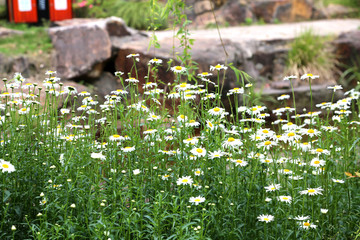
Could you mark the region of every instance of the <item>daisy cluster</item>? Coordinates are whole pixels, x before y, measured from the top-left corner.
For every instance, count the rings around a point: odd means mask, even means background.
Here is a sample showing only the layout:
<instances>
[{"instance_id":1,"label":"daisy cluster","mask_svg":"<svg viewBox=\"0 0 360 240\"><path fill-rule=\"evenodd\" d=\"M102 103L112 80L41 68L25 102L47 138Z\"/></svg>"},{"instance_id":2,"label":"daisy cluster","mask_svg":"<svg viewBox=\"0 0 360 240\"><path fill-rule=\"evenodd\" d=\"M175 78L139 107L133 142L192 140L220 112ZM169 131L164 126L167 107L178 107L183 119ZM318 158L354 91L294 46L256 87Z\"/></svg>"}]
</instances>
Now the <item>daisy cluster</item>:
<instances>
[{"instance_id":1,"label":"daisy cluster","mask_svg":"<svg viewBox=\"0 0 360 240\"><path fill-rule=\"evenodd\" d=\"M100 209L125 209L129 211L139 211L147 204L152 206L166 201L175 209L178 204L196 212L214 214L224 211L223 205L236 212L242 214L251 222L280 223L291 220L301 229L315 230L327 216L327 209L334 205L331 195L343 190L347 183L342 173L355 165L356 161L345 163L355 145L351 148L334 140L343 138L350 142L358 132L360 123L355 111L360 93L355 90L345 92L344 98L334 102L324 102L316 105L316 111L297 113L295 108L288 106L269 111L265 105L254 104L249 92L253 91L252 83L246 83L223 94L217 89L221 86L211 80L213 75L219 78L221 72L227 70L226 66L218 64L197 75L197 82L188 82L189 69L183 66L174 66L170 68L176 79L173 84L164 84L155 76L146 78L143 85L138 77L116 72L122 87L111 91L102 103L88 91L78 92L74 86L63 86L55 71L49 71L41 86L29 83L17 72L11 81L6 81L0 96L2 100L0 122L2 128L1 143L5 157L0 162L3 175L22 169L22 161L6 152L9 147L17 148L21 139L28 142L28 149L35 149L31 156L37 159L41 156L47 159L36 162L38 168L47 168L48 179L41 184L46 185L35 205L44 210L39 212L38 217L42 216L51 199L57 199L55 195L82 175L85 180L88 193L101 195L101 199L94 200ZM227 97L234 104L232 109L226 109L221 102L222 95ZM148 64L155 69L162 65L162 59L153 58ZM68 203L70 209L77 209L81 201ZM286 102L291 96L282 94L277 100ZM134 65L138 62L139 54L132 54L127 57L134 59ZM330 93L341 90L341 86L329 87ZM305 79L319 77L309 74L300 78ZM238 106L239 97L244 98L243 106ZM41 94L45 94L45 104L40 101ZM284 80L294 80L296 76L289 76ZM203 231L204 227L198 226L195 231Z\"/></svg>"}]
</instances>

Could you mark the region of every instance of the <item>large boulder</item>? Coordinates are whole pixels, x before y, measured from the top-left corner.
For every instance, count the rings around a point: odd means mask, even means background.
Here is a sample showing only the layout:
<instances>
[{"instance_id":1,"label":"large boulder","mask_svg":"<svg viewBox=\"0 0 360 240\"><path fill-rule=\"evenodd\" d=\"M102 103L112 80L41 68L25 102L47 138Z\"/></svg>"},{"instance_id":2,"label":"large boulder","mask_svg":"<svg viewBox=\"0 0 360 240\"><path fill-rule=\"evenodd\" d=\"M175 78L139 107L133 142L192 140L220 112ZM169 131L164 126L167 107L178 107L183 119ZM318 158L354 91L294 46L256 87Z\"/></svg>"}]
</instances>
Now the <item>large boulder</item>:
<instances>
[{"instance_id":1,"label":"large boulder","mask_svg":"<svg viewBox=\"0 0 360 240\"><path fill-rule=\"evenodd\" d=\"M137 31L127 27L122 19L114 17L103 19L74 19L56 23L57 27L49 28L49 34L55 49L55 63L56 69L60 77L70 79L87 76L94 78L100 77L100 75L105 65L104 62L112 57L112 45L111 38L121 38L127 36L136 35Z\"/></svg>"},{"instance_id":2,"label":"large boulder","mask_svg":"<svg viewBox=\"0 0 360 240\"><path fill-rule=\"evenodd\" d=\"M341 34L334 42L336 56L338 57L339 67L344 71L348 71L348 75L343 75L346 85L350 87L355 87L360 79L352 77L356 76L356 72L360 71L360 30L356 30ZM350 70L353 69L353 71Z\"/></svg>"},{"instance_id":3,"label":"large boulder","mask_svg":"<svg viewBox=\"0 0 360 240\"><path fill-rule=\"evenodd\" d=\"M343 63L346 64L351 64L351 61L356 60L356 58L359 58L360 54L360 30L355 30L357 31L352 31L341 34L334 42L336 47L336 52L337 56L341 56L339 60Z\"/></svg>"}]
</instances>

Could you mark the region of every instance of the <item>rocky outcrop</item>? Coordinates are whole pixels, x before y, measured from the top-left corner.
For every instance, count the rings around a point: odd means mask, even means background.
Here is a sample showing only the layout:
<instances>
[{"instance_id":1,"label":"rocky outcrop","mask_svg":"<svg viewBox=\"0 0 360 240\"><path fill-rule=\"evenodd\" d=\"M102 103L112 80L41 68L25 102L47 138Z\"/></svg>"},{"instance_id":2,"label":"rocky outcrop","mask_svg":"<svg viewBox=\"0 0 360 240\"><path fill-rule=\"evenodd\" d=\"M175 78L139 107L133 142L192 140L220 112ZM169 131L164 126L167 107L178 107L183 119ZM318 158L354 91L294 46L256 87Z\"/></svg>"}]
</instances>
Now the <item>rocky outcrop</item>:
<instances>
[{"instance_id":1,"label":"rocky outcrop","mask_svg":"<svg viewBox=\"0 0 360 240\"><path fill-rule=\"evenodd\" d=\"M208 0L202 0L198 1L192 0L187 0L187 6L194 6L187 11L188 18L193 21L192 25L199 28L210 27L216 23L212 11L213 9L216 16L217 23L221 25L228 25L232 26L247 23L251 23L261 21L268 23L285 22L292 22L316 19L326 18L326 16L320 9L316 8L312 0L258 0L254 1L246 0L236 0L220 1L220 3L216 4L212 1Z\"/></svg>"},{"instance_id":2,"label":"rocky outcrop","mask_svg":"<svg viewBox=\"0 0 360 240\"><path fill-rule=\"evenodd\" d=\"M17 57L8 57L0 54L0 73L5 74L1 77L7 77L12 74L16 72L22 73L23 77L28 77L35 74L34 73L38 70L34 63L30 62L29 59L23 56Z\"/></svg>"},{"instance_id":3,"label":"rocky outcrop","mask_svg":"<svg viewBox=\"0 0 360 240\"><path fill-rule=\"evenodd\" d=\"M120 38L128 36L136 35L137 31L127 27L122 19L114 17L104 19L79 19L69 20L56 24L60 26L49 28L49 32L55 51L55 63L56 69L60 77L70 79L81 77L85 77L98 78L102 72L104 67L104 62L112 57L112 45L111 38Z\"/></svg>"}]
</instances>

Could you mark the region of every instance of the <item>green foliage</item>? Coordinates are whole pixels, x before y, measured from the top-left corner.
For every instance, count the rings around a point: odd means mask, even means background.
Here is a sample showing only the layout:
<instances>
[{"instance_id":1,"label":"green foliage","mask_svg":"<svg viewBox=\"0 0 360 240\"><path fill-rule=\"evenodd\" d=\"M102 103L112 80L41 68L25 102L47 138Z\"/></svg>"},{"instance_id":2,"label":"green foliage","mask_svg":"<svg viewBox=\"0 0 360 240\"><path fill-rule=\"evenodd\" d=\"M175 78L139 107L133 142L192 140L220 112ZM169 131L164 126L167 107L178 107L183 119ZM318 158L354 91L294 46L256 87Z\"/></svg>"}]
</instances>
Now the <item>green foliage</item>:
<instances>
[{"instance_id":1,"label":"green foliage","mask_svg":"<svg viewBox=\"0 0 360 240\"><path fill-rule=\"evenodd\" d=\"M336 57L331 48L330 43L331 37L323 37L315 35L312 29L308 29L300 34L290 45L290 49L288 53L287 66L287 73L294 75L301 75L313 72L317 72L323 79L334 80L334 73L337 72L336 65Z\"/></svg>"},{"instance_id":2,"label":"green foliage","mask_svg":"<svg viewBox=\"0 0 360 240\"><path fill-rule=\"evenodd\" d=\"M0 5L0 21L2 19L6 19L7 15L7 10L5 6L4 5Z\"/></svg>"},{"instance_id":3,"label":"green foliage","mask_svg":"<svg viewBox=\"0 0 360 240\"><path fill-rule=\"evenodd\" d=\"M337 4L349 7L359 8L360 7L359 2L358 0L322 0L324 5L327 6L330 4Z\"/></svg>"},{"instance_id":4,"label":"green foliage","mask_svg":"<svg viewBox=\"0 0 360 240\"><path fill-rule=\"evenodd\" d=\"M138 29L143 30L147 30L151 25L151 20L153 17L156 25L157 25L157 29L163 29L167 27L167 19L159 18L160 13L164 10L163 6L160 3L152 1L124 1L112 0L108 0L99 5L94 5L91 9L87 9L88 13L88 16L93 17L102 18L112 16L120 17L126 22L128 26Z\"/></svg>"},{"instance_id":5,"label":"green foliage","mask_svg":"<svg viewBox=\"0 0 360 240\"><path fill-rule=\"evenodd\" d=\"M40 51L45 52L49 52L52 48L52 44L47 32L44 27L30 27L25 24L18 24L4 23L4 27L10 28L15 30L19 30L24 32L23 34L19 34L13 35L8 37L0 38L0 52L9 55L18 55L38 52Z\"/></svg>"},{"instance_id":6,"label":"green foliage","mask_svg":"<svg viewBox=\"0 0 360 240\"><path fill-rule=\"evenodd\" d=\"M248 25L252 25L253 23L253 19L248 17L245 19L245 24Z\"/></svg>"}]
</instances>

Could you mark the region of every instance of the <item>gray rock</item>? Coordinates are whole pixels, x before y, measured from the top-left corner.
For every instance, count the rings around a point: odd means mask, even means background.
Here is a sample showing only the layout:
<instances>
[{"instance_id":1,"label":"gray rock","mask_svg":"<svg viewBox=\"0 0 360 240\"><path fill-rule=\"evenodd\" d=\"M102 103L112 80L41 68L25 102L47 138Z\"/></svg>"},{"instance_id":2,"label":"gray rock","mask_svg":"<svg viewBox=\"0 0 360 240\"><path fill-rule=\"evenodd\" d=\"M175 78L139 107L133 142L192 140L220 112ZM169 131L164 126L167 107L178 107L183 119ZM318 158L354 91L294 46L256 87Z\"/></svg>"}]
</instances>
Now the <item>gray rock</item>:
<instances>
[{"instance_id":1,"label":"gray rock","mask_svg":"<svg viewBox=\"0 0 360 240\"><path fill-rule=\"evenodd\" d=\"M122 19L114 17L103 19L75 19L57 23L59 27L50 28L49 31L50 36L55 49L55 61L56 69L60 77L68 79L83 77L90 73L91 77L99 77L103 69L98 69L102 67L101 63L111 58L112 56L112 44L111 37L116 37L120 38L128 36L134 35L138 32L128 27L127 27ZM93 70L96 65L95 72Z\"/></svg>"},{"instance_id":2,"label":"gray rock","mask_svg":"<svg viewBox=\"0 0 360 240\"><path fill-rule=\"evenodd\" d=\"M93 85L94 87L94 92L99 96L99 100L102 101L104 101L105 97L104 99L105 95L111 94L109 93L121 87L121 85L119 81L118 82L118 77L114 76L114 74L107 72L103 72L98 79L95 80Z\"/></svg>"},{"instance_id":3,"label":"gray rock","mask_svg":"<svg viewBox=\"0 0 360 240\"><path fill-rule=\"evenodd\" d=\"M35 64L30 62L26 57L22 56L13 58L14 57L8 57L0 54L0 73L1 73L5 75L0 77L11 77L10 75L15 74L13 73L18 72L20 73L25 77L27 78L34 74L37 70Z\"/></svg>"}]
</instances>

